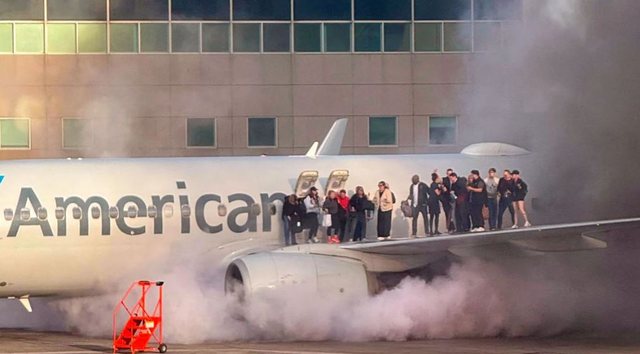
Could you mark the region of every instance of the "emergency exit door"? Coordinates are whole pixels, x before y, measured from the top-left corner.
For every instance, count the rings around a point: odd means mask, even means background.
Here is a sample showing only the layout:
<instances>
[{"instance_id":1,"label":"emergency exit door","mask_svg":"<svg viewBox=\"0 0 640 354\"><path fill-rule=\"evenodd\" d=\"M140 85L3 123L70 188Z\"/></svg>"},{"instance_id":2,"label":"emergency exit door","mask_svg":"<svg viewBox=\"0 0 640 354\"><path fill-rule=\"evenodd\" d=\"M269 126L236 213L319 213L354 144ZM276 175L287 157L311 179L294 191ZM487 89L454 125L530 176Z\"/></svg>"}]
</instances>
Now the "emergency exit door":
<instances>
[{"instance_id":1,"label":"emergency exit door","mask_svg":"<svg viewBox=\"0 0 640 354\"><path fill-rule=\"evenodd\" d=\"M310 188L314 186L318 179L319 174L318 171L303 171L299 176L296 185L295 189L295 193L298 198L303 198L307 195Z\"/></svg>"},{"instance_id":2,"label":"emergency exit door","mask_svg":"<svg viewBox=\"0 0 640 354\"><path fill-rule=\"evenodd\" d=\"M327 195L331 191L339 192L341 189L345 189L346 183L349 177L349 170L335 170L331 172L331 173L327 181L327 186L326 184L325 192Z\"/></svg>"}]
</instances>

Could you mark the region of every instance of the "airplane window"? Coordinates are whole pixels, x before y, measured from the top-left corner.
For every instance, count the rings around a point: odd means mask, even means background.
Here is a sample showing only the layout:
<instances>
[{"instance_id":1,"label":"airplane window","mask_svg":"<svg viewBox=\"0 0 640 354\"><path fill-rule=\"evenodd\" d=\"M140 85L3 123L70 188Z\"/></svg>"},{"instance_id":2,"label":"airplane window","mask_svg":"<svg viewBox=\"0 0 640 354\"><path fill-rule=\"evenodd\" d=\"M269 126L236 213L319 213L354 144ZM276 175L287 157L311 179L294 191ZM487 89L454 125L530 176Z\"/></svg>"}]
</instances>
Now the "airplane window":
<instances>
[{"instance_id":1,"label":"airplane window","mask_svg":"<svg viewBox=\"0 0 640 354\"><path fill-rule=\"evenodd\" d=\"M4 217L6 221L10 221L13 220L13 210L8 208L4 210Z\"/></svg>"},{"instance_id":2,"label":"airplane window","mask_svg":"<svg viewBox=\"0 0 640 354\"><path fill-rule=\"evenodd\" d=\"M65 219L65 209L61 207L57 207L55 210L55 215L56 219L61 220Z\"/></svg>"},{"instance_id":3,"label":"airplane window","mask_svg":"<svg viewBox=\"0 0 640 354\"><path fill-rule=\"evenodd\" d=\"M101 214L101 209L99 207L95 206L91 208L91 217L95 219L100 218Z\"/></svg>"},{"instance_id":4,"label":"airplane window","mask_svg":"<svg viewBox=\"0 0 640 354\"><path fill-rule=\"evenodd\" d=\"M77 220L82 218L82 210L78 207L74 207L72 210L72 214L73 218Z\"/></svg>"},{"instance_id":5,"label":"airplane window","mask_svg":"<svg viewBox=\"0 0 640 354\"><path fill-rule=\"evenodd\" d=\"M24 221L26 221L30 219L30 209L26 208L24 208L20 210L20 218Z\"/></svg>"},{"instance_id":6,"label":"airplane window","mask_svg":"<svg viewBox=\"0 0 640 354\"><path fill-rule=\"evenodd\" d=\"M174 210L172 205L165 205L163 209L163 213L166 218L169 218L173 216L174 212Z\"/></svg>"},{"instance_id":7,"label":"airplane window","mask_svg":"<svg viewBox=\"0 0 640 354\"><path fill-rule=\"evenodd\" d=\"M185 218L190 217L191 213L191 209L189 205L182 205L180 211L181 209L181 216Z\"/></svg>"},{"instance_id":8,"label":"airplane window","mask_svg":"<svg viewBox=\"0 0 640 354\"><path fill-rule=\"evenodd\" d=\"M258 204L253 204L251 207L251 213L254 215L260 215L261 211L260 205Z\"/></svg>"},{"instance_id":9,"label":"airplane window","mask_svg":"<svg viewBox=\"0 0 640 354\"><path fill-rule=\"evenodd\" d=\"M127 217L132 218L136 218L138 210L136 206L132 205L128 207L127 212Z\"/></svg>"},{"instance_id":10,"label":"airplane window","mask_svg":"<svg viewBox=\"0 0 640 354\"><path fill-rule=\"evenodd\" d=\"M109 209L109 216L111 219L115 219L118 218L119 214L119 211L117 207L113 206L112 205Z\"/></svg>"},{"instance_id":11,"label":"airplane window","mask_svg":"<svg viewBox=\"0 0 640 354\"><path fill-rule=\"evenodd\" d=\"M147 211L147 215L148 217L153 218L157 217L157 210L156 206L150 205L152 206L148 206Z\"/></svg>"},{"instance_id":12,"label":"airplane window","mask_svg":"<svg viewBox=\"0 0 640 354\"><path fill-rule=\"evenodd\" d=\"M227 208L226 205L222 204L220 204L217 209L218 209L218 215L222 217L226 216L227 212Z\"/></svg>"},{"instance_id":13,"label":"airplane window","mask_svg":"<svg viewBox=\"0 0 640 354\"><path fill-rule=\"evenodd\" d=\"M38 208L37 213L38 218L41 220L46 220L48 216L48 214L46 208L40 207L42 208Z\"/></svg>"}]
</instances>

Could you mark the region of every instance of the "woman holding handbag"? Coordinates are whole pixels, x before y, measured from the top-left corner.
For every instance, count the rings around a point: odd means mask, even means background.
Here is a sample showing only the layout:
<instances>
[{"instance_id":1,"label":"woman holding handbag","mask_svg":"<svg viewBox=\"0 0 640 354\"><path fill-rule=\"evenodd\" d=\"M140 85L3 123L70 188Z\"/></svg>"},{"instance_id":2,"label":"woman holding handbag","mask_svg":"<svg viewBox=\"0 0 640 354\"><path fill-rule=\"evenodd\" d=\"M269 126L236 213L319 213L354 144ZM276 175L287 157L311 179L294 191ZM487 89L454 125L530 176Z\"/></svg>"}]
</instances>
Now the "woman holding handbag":
<instances>
[{"instance_id":1,"label":"woman holding handbag","mask_svg":"<svg viewBox=\"0 0 640 354\"><path fill-rule=\"evenodd\" d=\"M327 198L323 204L324 217L323 218L323 226L327 228L327 239L328 243L340 243L340 240L338 238L338 227L340 222L339 217L339 207L335 191L330 191Z\"/></svg>"}]
</instances>

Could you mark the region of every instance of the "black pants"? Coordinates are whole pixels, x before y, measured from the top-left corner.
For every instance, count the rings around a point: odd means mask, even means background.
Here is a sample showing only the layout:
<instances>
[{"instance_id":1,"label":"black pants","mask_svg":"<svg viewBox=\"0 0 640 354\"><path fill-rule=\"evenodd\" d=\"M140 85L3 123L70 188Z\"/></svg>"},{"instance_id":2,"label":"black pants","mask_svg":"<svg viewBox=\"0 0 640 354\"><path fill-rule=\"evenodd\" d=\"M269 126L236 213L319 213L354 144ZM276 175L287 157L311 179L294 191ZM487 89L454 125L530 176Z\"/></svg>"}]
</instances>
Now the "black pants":
<instances>
[{"instance_id":1,"label":"black pants","mask_svg":"<svg viewBox=\"0 0 640 354\"><path fill-rule=\"evenodd\" d=\"M513 225L515 223L514 218L515 213L513 205L512 197L501 197L499 203L499 207L497 219L497 225L498 229L502 229L503 220L503 216L504 212L508 209L511 215L511 221Z\"/></svg>"},{"instance_id":2,"label":"black pants","mask_svg":"<svg viewBox=\"0 0 640 354\"><path fill-rule=\"evenodd\" d=\"M347 232L347 226L348 216L345 214L340 214L338 220L338 234L340 242L344 242L345 235Z\"/></svg>"},{"instance_id":3,"label":"black pants","mask_svg":"<svg viewBox=\"0 0 640 354\"><path fill-rule=\"evenodd\" d=\"M366 238L366 232L367 221L366 216L364 212L361 213L351 220L354 226L353 240L356 241L360 241L364 238Z\"/></svg>"},{"instance_id":4,"label":"black pants","mask_svg":"<svg viewBox=\"0 0 640 354\"><path fill-rule=\"evenodd\" d=\"M391 232L392 211L383 211L379 209L378 212L378 220L377 227L378 237L386 237L390 236Z\"/></svg>"},{"instance_id":5,"label":"black pants","mask_svg":"<svg viewBox=\"0 0 640 354\"><path fill-rule=\"evenodd\" d=\"M304 227L305 229L309 229L309 234L308 238L311 239L314 237L316 237L319 226L318 217L317 213L307 213L304 218Z\"/></svg>"},{"instance_id":6,"label":"black pants","mask_svg":"<svg viewBox=\"0 0 640 354\"><path fill-rule=\"evenodd\" d=\"M426 206L420 207L413 207L412 205L412 236L416 236L417 232L417 227L419 216L421 213L424 225L425 234L429 232L428 225L427 213L428 211Z\"/></svg>"},{"instance_id":7,"label":"black pants","mask_svg":"<svg viewBox=\"0 0 640 354\"><path fill-rule=\"evenodd\" d=\"M456 229L457 232L465 232L469 231L470 227L469 212L469 205L465 202L458 202L455 207Z\"/></svg>"},{"instance_id":8,"label":"black pants","mask_svg":"<svg viewBox=\"0 0 640 354\"><path fill-rule=\"evenodd\" d=\"M484 220L482 212L483 208L483 204L478 204L472 203L471 206L471 216L473 228L477 228L481 227L484 228Z\"/></svg>"},{"instance_id":9,"label":"black pants","mask_svg":"<svg viewBox=\"0 0 640 354\"><path fill-rule=\"evenodd\" d=\"M439 209L437 213L429 211L429 234L432 235L439 232L439 216L440 214Z\"/></svg>"},{"instance_id":10,"label":"black pants","mask_svg":"<svg viewBox=\"0 0 640 354\"><path fill-rule=\"evenodd\" d=\"M455 230L455 226L453 224L453 219L452 210L453 212L452 202L448 199L450 198L443 198L441 202L443 211L444 211L445 215L446 227L448 231L453 231Z\"/></svg>"}]
</instances>

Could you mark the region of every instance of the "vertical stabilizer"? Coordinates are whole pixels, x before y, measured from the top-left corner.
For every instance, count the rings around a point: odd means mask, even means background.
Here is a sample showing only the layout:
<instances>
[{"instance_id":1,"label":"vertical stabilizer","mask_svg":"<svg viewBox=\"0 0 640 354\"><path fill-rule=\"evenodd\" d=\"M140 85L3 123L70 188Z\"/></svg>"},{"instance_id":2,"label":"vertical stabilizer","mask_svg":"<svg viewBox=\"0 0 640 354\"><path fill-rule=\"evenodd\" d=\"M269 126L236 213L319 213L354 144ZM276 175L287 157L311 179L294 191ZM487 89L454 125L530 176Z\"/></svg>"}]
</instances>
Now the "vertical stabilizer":
<instances>
[{"instance_id":1,"label":"vertical stabilizer","mask_svg":"<svg viewBox=\"0 0 640 354\"><path fill-rule=\"evenodd\" d=\"M316 156L322 156L339 155L341 150L343 139L345 134L348 121L348 118L343 118L336 120L327 134L317 151Z\"/></svg>"}]
</instances>

